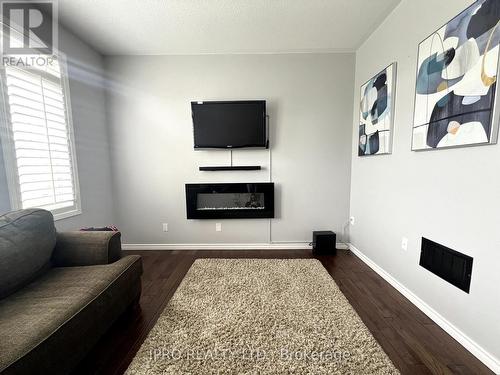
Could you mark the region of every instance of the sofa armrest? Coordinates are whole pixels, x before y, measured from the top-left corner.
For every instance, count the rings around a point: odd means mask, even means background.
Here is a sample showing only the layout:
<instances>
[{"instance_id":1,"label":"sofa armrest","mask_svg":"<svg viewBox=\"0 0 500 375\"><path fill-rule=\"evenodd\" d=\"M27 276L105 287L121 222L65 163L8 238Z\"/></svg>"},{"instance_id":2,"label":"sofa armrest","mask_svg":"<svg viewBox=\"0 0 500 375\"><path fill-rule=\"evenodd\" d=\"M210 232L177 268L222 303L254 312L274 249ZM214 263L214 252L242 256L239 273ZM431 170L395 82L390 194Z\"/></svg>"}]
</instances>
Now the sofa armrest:
<instances>
[{"instance_id":1,"label":"sofa armrest","mask_svg":"<svg viewBox=\"0 0 500 375\"><path fill-rule=\"evenodd\" d=\"M75 266L83 266L113 263L121 258L121 236L120 232L103 231L76 231L74 232L58 232L56 244L52 257L53 264L60 267Z\"/></svg>"}]
</instances>

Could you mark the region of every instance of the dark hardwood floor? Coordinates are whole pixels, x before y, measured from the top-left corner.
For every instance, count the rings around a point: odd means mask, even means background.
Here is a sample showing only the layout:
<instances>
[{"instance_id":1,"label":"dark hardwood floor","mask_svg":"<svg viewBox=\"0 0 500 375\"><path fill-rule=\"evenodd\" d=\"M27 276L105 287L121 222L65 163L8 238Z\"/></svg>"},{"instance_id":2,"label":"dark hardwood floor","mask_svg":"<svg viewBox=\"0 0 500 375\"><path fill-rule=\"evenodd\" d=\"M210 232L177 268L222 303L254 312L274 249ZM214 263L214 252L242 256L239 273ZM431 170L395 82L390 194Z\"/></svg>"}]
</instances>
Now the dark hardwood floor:
<instances>
[{"instance_id":1,"label":"dark hardwood floor","mask_svg":"<svg viewBox=\"0 0 500 375\"><path fill-rule=\"evenodd\" d=\"M336 256L317 256L334 279L369 329L402 374L494 374L384 280L349 251L340 250ZM80 365L74 374L121 374L125 371L135 354L193 262L196 258L312 258L311 252L307 250L293 250L211 251L203 250L197 251L178 250L174 251L130 251L125 253L142 255L144 264L143 285L140 308L132 309L123 315L112 327Z\"/></svg>"}]
</instances>

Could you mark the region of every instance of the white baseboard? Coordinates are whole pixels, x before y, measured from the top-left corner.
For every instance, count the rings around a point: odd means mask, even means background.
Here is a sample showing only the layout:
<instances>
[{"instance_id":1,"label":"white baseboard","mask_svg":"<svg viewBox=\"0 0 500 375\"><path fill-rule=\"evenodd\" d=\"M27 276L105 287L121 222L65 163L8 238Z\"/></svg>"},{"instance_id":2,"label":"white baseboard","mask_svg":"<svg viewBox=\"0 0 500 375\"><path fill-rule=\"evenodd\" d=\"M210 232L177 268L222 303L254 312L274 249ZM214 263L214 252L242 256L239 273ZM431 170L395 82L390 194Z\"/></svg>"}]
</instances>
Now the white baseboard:
<instances>
[{"instance_id":1,"label":"white baseboard","mask_svg":"<svg viewBox=\"0 0 500 375\"><path fill-rule=\"evenodd\" d=\"M350 243L349 248L355 255L396 289L425 314L464 347L479 360L489 368L496 374L500 374L500 360L492 355L447 320L436 311L398 281L354 246Z\"/></svg>"},{"instance_id":2,"label":"white baseboard","mask_svg":"<svg viewBox=\"0 0 500 375\"><path fill-rule=\"evenodd\" d=\"M294 250L311 249L311 246L306 242L277 242L275 243L238 243L234 244L226 243L198 244L122 244L123 250ZM337 243L337 249L347 249L348 245L341 243Z\"/></svg>"},{"instance_id":3,"label":"white baseboard","mask_svg":"<svg viewBox=\"0 0 500 375\"><path fill-rule=\"evenodd\" d=\"M446 332L456 340L496 374L500 374L500 360L496 358L485 350L431 307L422 300L364 254L352 244L337 243L337 249L349 249L361 260L390 284ZM311 249L310 244L303 242L280 242L278 243L238 243L234 244L226 243L198 244L122 244L123 250L294 250Z\"/></svg>"}]
</instances>

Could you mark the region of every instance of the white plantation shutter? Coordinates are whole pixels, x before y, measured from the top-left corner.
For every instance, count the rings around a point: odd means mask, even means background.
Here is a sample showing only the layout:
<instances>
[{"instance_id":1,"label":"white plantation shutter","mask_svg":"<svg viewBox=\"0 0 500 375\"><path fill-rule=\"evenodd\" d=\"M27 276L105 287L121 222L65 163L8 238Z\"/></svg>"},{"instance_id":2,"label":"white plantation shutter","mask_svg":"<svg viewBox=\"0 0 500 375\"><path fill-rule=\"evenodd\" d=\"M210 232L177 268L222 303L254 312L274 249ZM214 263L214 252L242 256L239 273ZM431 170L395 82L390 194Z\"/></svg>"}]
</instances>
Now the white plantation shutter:
<instances>
[{"instance_id":1,"label":"white plantation shutter","mask_svg":"<svg viewBox=\"0 0 500 375\"><path fill-rule=\"evenodd\" d=\"M73 149L72 131L67 110L67 100L59 64L55 62L50 68L41 69L9 67L5 68L5 84L8 110L17 176L17 188L19 208L37 207L52 211L56 215L79 210L78 191L76 171Z\"/></svg>"}]
</instances>

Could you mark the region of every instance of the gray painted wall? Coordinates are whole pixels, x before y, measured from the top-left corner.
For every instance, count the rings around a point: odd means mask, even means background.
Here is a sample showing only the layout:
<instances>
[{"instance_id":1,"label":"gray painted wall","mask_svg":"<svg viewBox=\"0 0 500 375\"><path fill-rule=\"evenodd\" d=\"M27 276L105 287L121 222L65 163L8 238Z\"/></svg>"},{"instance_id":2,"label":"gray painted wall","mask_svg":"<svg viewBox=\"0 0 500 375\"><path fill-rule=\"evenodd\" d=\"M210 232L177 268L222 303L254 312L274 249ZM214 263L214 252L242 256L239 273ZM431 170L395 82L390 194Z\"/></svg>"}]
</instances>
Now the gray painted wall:
<instances>
[{"instance_id":1,"label":"gray painted wall","mask_svg":"<svg viewBox=\"0 0 500 375\"><path fill-rule=\"evenodd\" d=\"M496 357L500 359L500 325L498 321L500 310L499 286L500 234L498 227L500 220L500 145L422 152L410 152L417 52L417 45L425 38L474 1L468 0L448 1L442 2L431 0L404 0L378 29L359 49L356 56L356 75L354 111L351 199L351 214L357 221L350 231L350 241L361 251L467 335ZM394 150L392 155L361 158L357 157L359 86L394 60L398 62ZM470 295L466 294L418 266L420 242L422 235L475 258ZM401 250L401 239L405 235L409 240L408 252Z\"/></svg>"},{"instance_id":2,"label":"gray painted wall","mask_svg":"<svg viewBox=\"0 0 500 375\"><path fill-rule=\"evenodd\" d=\"M78 168L82 208L82 214L77 216L57 221L56 225L59 230L65 230L78 229L83 226L105 225L113 223L113 209L108 135L105 114L105 96L102 71L103 65L102 56L74 35L60 27L59 38L59 49L67 55L70 92ZM2 153L0 157L0 212L10 211L10 203Z\"/></svg>"},{"instance_id":3,"label":"gray painted wall","mask_svg":"<svg viewBox=\"0 0 500 375\"><path fill-rule=\"evenodd\" d=\"M200 165L229 165L229 151L194 151L190 102L196 100L267 99L271 125L272 175L277 187L276 196L277 217L272 223L272 241L310 241L312 229L331 229L339 231L348 218L350 167L350 132L354 69L354 54L285 54L281 55L238 55L105 57L106 71L112 80L108 99L113 172L117 221L123 232L125 243L264 243L269 241L269 220L222 220L222 232L215 232L215 221L186 220L184 184L191 182L264 182L269 180L269 155L267 150L237 150L233 152L234 164L261 165L265 168L257 172L198 172ZM169 223L169 233L162 232L162 222Z\"/></svg>"}]
</instances>

